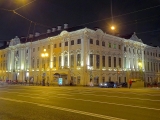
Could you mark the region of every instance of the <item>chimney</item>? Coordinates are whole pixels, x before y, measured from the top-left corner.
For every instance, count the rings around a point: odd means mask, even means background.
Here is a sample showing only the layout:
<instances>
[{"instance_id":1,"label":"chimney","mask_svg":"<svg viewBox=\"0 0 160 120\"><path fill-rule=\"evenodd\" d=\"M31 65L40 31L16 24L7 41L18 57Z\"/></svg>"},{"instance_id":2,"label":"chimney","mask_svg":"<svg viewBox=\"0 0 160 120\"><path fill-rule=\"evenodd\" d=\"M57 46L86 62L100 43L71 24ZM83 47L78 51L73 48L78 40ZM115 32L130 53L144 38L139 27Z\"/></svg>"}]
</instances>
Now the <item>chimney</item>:
<instances>
[{"instance_id":1,"label":"chimney","mask_svg":"<svg viewBox=\"0 0 160 120\"><path fill-rule=\"evenodd\" d=\"M57 26L57 30L60 31L61 30L61 26Z\"/></svg>"},{"instance_id":2,"label":"chimney","mask_svg":"<svg viewBox=\"0 0 160 120\"><path fill-rule=\"evenodd\" d=\"M68 24L64 24L64 29L68 29Z\"/></svg>"},{"instance_id":3,"label":"chimney","mask_svg":"<svg viewBox=\"0 0 160 120\"><path fill-rule=\"evenodd\" d=\"M35 34L35 38L36 37L40 36L40 33L36 32Z\"/></svg>"},{"instance_id":4,"label":"chimney","mask_svg":"<svg viewBox=\"0 0 160 120\"><path fill-rule=\"evenodd\" d=\"M52 27L52 32L55 32L56 30L55 26L53 29Z\"/></svg>"},{"instance_id":5,"label":"chimney","mask_svg":"<svg viewBox=\"0 0 160 120\"><path fill-rule=\"evenodd\" d=\"M48 28L47 33L51 33L51 30L49 29Z\"/></svg>"}]
</instances>

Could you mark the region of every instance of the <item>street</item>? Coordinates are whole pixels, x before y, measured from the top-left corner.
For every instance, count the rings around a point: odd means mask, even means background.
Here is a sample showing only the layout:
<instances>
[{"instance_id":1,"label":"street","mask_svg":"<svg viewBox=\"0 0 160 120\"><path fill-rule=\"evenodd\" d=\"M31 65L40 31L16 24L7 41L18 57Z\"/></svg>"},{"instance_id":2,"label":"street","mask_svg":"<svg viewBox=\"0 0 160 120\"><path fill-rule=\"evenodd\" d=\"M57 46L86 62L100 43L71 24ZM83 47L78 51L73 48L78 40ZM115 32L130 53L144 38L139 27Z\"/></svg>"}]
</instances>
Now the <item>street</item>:
<instances>
[{"instance_id":1,"label":"street","mask_svg":"<svg viewBox=\"0 0 160 120\"><path fill-rule=\"evenodd\" d=\"M11 85L4 86L0 86L0 120L101 120L105 119L110 120L160 120L160 89L158 88L153 89L145 88L138 89L132 88L131 89L125 88L108 88L88 87L66 86L33 86Z\"/></svg>"}]
</instances>

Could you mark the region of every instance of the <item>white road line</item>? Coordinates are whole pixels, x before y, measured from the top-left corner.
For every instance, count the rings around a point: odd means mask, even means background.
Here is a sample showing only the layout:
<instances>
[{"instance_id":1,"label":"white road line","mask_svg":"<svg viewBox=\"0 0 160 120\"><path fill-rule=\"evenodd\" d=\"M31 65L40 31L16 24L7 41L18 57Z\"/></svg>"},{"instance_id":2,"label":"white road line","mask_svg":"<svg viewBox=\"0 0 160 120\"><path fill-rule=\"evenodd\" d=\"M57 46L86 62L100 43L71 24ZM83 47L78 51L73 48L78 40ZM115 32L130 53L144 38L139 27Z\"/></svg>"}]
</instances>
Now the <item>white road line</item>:
<instances>
[{"instance_id":1,"label":"white road line","mask_svg":"<svg viewBox=\"0 0 160 120\"><path fill-rule=\"evenodd\" d=\"M21 95L17 95L17 96L26 97L32 98L41 99L50 100L45 98L39 97L34 97Z\"/></svg>"},{"instance_id":2,"label":"white road line","mask_svg":"<svg viewBox=\"0 0 160 120\"><path fill-rule=\"evenodd\" d=\"M3 100L15 102L27 103L37 105L43 107L55 109L69 112L76 113L89 116L100 118L104 119L113 120L127 120L125 119L119 118L103 115L94 113L82 111L71 109L60 107L49 105L48 105L37 103L25 101L13 99L8 98L0 97L1 100Z\"/></svg>"},{"instance_id":3,"label":"white road line","mask_svg":"<svg viewBox=\"0 0 160 120\"><path fill-rule=\"evenodd\" d=\"M56 96L57 95L53 96L57 98L70 99L80 101L90 102L97 103L106 104L110 104L120 106L130 107L137 108L146 109L153 110L160 111L160 109L156 108L145 107L132 105L121 104L108 102L96 101L90 100L80 99L72 98L64 97ZM28 97L33 97L31 96L27 96ZM50 97L49 95L48 97ZM26 97L26 96L25 96L25 97Z\"/></svg>"},{"instance_id":4,"label":"white road line","mask_svg":"<svg viewBox=\"0 0 160 120\"><path fill-rule=\"evenodd\" d=\"M132 105L121 104L108 102L97 101L87 100L83 99L69 98L63 97L55 96L53 97L59 98L70 99L75 100L88 102L99 103L110 104L119 106L123 106L137 108L146 109L153 110L160 111L160 109L156 108L145 107Z\"/></svg>"},{"instance_id":5,"label":"white road line","mask_svg":"<svg viewBox=\"0 0 160 120\"><path fill-rule=\"evenodd\" d=\"M55 94L58 95L71 96L73 96L73 94L75 95L78 94L86 95L99 96L109 97L113 97L122 99L126 98L125 99L137 100L146 101L151 101L160 102L160 100L146 99L137 98L125 97L114 96L106 95L98 95L92 94L88 94L84 93L86 94L82 93L71 93L68 94L66 91L65 94ZM30 93L25 93L13 92L3 91L1 92L13 93L17 93L21 95L21 94L24 95L22 94L30 95ZM48 92L45 94L54 93L52 92ZM39 94L31 94L34 95L38 95L39 97ZM72 95L68 95L70 94L72 94ZM55 92L55 91L54 90L54 92Z\"/></svg>"}]
</instances>

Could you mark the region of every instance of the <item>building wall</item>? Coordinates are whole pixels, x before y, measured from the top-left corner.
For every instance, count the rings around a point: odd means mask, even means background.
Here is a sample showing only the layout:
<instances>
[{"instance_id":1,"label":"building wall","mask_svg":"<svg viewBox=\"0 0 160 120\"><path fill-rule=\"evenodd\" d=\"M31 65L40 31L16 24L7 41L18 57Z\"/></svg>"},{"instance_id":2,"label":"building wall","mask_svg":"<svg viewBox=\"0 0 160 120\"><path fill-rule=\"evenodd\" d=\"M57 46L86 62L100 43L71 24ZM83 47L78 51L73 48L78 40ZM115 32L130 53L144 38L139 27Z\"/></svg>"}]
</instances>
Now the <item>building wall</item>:
<instances>
[{"instance_id":1,"label":"building wall","mask_svg":"<svg viewBox=\"0 0 160 120\"><path fill-rule=\"evenodd\" d=\"M17 80L23 83L25 80L32 81L32 80L36 83L41 83L43 78L45 78L45 83L49 82L51 84L57 84L58 77L62 77L64 81L63 84L68 84L72 81L74 84L81 85L87 85L91 81L96 85L102 82L107 81L122 82L126 82L130 79L141 80L148 81L146 82L160 81L160 73L159 75L160 67L160 54L159 47L152 47L135 40L121 38L115 36L109 35L105 33L99 29L97 31L85 28L83 29L71 32L63 31L57 36L50 37L32 42L28 42L23 44L16 42L16 44L12 44L6 49L0 50L0 78L3 80ZM49 55L48 57L42 58L40 54L44 53L44 48ZM105 66L103 65L102 61L105 56ZM92 59L90 56L93 56L93 66L90 62ZM17 37L14 39L12 39L12 43L14 40L19 41ZM73 55L74 62L70 60ZM79 53L80 55L79 60L77 57ZM111 59L111 63L109 63L109 58ZM55 75L56 73L60 74L59 76Z\"/></svg>"}]
</instances>

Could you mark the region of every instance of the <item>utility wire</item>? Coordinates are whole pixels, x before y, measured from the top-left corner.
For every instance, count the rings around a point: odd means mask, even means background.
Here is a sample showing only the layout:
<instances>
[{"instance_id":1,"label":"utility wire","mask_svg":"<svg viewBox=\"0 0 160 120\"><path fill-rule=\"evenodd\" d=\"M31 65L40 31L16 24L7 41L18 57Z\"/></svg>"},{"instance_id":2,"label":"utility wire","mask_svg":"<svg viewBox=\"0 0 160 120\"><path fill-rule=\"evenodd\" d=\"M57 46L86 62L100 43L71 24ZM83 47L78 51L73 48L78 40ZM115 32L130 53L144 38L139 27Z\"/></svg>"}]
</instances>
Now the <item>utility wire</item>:
<instances>
[{"instance_id":1,"label":"utility wire","mask_svg":"<svg viewBox=\"0 0 160 120\"><path fill-rule=\"evenodd\" d=\"M14 11L16 11L32 3L36 1L37 0L34 0L18 8L14 9Z\"/></svg>"},{"instance_id":2,"label":"utility wire","mask_svg":"<svg viewBox=\"0 0 160 120\"><path fill-rule=\"evenodd\" d=\"M132 12L119 15L113 17L114 18L125 16L131 14L144 11L145 10L147 10L155 8L160 7L160 5L156 5L158 6L155 6L143 9L135 11ZM112 19L112 17L110 17L108 18L106 18L94 21L86 23L85 23L79 25L85 25L97 22L103 21L108 19Z\"/></svg>"}]
</instances>

